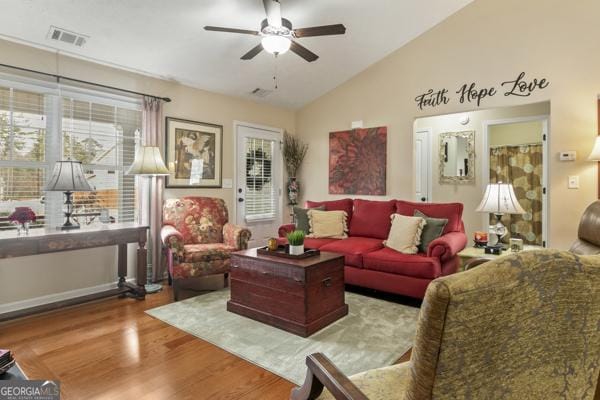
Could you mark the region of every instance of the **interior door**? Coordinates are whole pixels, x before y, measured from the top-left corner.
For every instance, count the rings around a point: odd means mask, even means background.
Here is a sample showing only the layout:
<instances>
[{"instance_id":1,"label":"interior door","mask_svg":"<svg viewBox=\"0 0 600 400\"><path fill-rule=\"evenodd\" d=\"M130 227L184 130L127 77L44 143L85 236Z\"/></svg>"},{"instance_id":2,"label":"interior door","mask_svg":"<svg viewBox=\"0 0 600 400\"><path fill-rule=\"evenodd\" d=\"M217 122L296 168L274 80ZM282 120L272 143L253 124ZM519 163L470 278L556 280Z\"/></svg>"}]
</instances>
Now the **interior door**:
<instances>
[{"instance_id":1,"label":"interior door","mask_svg":"<svg viewBox=\"0 0 600 400\"><path fill-rule=\"evenodd\" d=\"M281 146L282 135L279 131L238 124L236 128L236 151L237 155L236 200L237 207L236 220L237 224L246 226L252 231L252 237L249 243L249 247L265 246L268 238L277 236L277 230L282 220L281 191L282 179Z\"/></svg>"},{"instance_id":2,"label":"interior door","mask_svg":"<svg viewBox=\"0 0 600 400\"><path fill-rule=\"evenodd\" d=\"M432 180L431 149L431 130L421 130L415 132L414 143L415 169L415 200L418 202L431 202Z\"/></svg>"}]
</instances>

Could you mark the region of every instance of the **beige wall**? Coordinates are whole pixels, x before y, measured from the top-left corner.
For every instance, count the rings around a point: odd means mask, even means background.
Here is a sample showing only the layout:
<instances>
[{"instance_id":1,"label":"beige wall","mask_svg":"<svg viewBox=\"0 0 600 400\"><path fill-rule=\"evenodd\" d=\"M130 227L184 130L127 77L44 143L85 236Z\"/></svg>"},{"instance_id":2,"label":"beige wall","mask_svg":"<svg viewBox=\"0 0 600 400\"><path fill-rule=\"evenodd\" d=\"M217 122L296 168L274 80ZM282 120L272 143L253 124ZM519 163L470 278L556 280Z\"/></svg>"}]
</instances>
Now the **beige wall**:
<instances>
[{"instance_id":1,"label":"beige wall","mask_svg":"<svg viewBox=\"0 0 600 400\"><path fill-rule=\"evenodd\" d=\"M187 87L174 82L156 79L68 57L60 57L58 70L56 54L29 47L0 40L0 63L18 66L95 82L171 98L173 102L165 104L163 115L223 125L223 178L233 178L233 121L237 120L285 129L293 134L295 126L295 116L293 111L274 107ZM116 251L108 248L4 260L0 260L0 304L108 283L116 280ZM165 192L167 198L189 195L213 196L225 199L231 214L233 214L233 189L170 189Z\"/></svg>"},{"instance_id":2,"label":"beige wall","mask_svg":"<svg viewBox=\"0 0 600 400\"><path fill-rule=\"evenodd\" d=\"M489 126L489 146L518 145L542 142L543 123L540 121L529 121L531 122L512 123L496 125Z\"/></svg>"},{"instance_id":3,"label":"beige wall","mask_svg":"<svg viewBox=\"0 0 600 400\"><path fill-rule=\"evenodd\" d=\"M469 111L478 107L458 102L455 94L449 103L433 109L418 110L413 98L431 88L448 88L452 93L465 83L475 82L481 87L497 86L500 82L516 78L524 70L528 77L549 78L550 86L527 97L522 98L499 95L484 100L481 108L492 108L551 100L550 141L550 218L549 245L565 249L576 236L578 220L585 207L596 198L596 165L585 161L585 156L591 149L596 132L596 104L600 87L600 55L595 46L600 33L597 17L600 13L600 3L596 0L580 0L575 3L556 0L477 0L429 31L340 86L300 110L297 115L296 132L310 143L310 149L301 174L305 198L322 199L343 196L329 196L327 184L328 132L350 127L351 120L363 120L366 126L388 125L387 197L412 198L414 189L412 135L414 117ZM576 150L579 156L577 162L559 163L557 153L563 150ZM580 190L567 189L568 175L580 175ZM467 219L475 212L470 205L464 212Z\"/></svg>"},{"instance_id":4,"label":"beige wall","mask_svg":"<svg viewBox=\"0 0 600 400\"><path fill-rule=\"evenodd\" d=\"M448 202L459 201L464 204L464 213L463 218L469 239L475 231L485 229L484 216L474 211L480 202L487 182L483 181L483 166L487 152L484 148L484 123L488 122L527 117L550 115L550 102L543 102L534 104L473 111L464 113L443 115L419 118L414 123L415 131L431 129L432 158L432 201L437 202ZM455 184L445 183L439 184L439 134L445 132L466 131L475 131L475 181L471 183ZM492 129L502 129L501 134L506 133L505 125L492 125L489 134L492 135ZM464 125L459 122L466 115L470 121ZM533 124L541 125L540 121ZM510 126L523 124L511 124ZM512 132L508 133L512 136Z\"/></svg>"}]
</instances>

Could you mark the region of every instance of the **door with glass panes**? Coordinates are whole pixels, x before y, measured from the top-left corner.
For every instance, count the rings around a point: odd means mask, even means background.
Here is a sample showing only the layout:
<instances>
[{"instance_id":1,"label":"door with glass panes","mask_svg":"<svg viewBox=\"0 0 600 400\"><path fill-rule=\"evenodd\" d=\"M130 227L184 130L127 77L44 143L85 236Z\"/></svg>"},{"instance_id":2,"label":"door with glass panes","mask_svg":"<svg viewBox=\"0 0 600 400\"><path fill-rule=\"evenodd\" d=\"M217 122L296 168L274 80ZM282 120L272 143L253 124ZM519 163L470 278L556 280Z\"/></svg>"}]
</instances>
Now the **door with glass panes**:
<instances>
[{"instance_id":1,"label":"door with glass panes","mask_svg":"<svg viewBox=\"0 0 600 400\"><path fill-rule=\"evenodd\" d=\"M281 144L282 136L281 131L238 124L236 128L237 164L237 178L235 189L236 195L235 199L237 207L236 224L247 226L252 231L252 237L248 247L264 246L268 238L277 236L277 230L282 220L281 188L282 184Z\"/></svg>"}]
</instances>

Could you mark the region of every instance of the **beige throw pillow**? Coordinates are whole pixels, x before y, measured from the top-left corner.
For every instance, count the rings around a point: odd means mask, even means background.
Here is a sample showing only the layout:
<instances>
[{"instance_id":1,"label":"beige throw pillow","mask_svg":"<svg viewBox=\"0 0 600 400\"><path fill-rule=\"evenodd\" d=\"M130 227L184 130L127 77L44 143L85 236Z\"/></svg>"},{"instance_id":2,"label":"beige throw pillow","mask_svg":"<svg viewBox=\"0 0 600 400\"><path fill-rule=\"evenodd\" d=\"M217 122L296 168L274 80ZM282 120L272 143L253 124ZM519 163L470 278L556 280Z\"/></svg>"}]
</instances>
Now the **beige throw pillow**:
<instances>
[{"instance_id":1,"label":"beige throw pillow","mask_svg":"<svg viewBox=\"0 0 600 400\"><path fill-rule=\"evenodd\" d=\"M307 213L309 219L310 233L307 237L318 238L335 238L342 239L347 237L347 215L345 211L322 211L314 209L310 209Z\"/></svg>"},{"instance_id":2,"label":"beige throw pillow","mask_svg":"<svg viewBox=\"0 0 600 400\"><path fill-rule=\"evenodd\" d=\"M426 220L420 217L406 216L398 214L392 214L391 218L392 220L391 228L387 240L383 242L384 246L405 254L416 254L418 251L418 246L420 242L423 228L426 224Z\"/></svg>"}]
</instances>

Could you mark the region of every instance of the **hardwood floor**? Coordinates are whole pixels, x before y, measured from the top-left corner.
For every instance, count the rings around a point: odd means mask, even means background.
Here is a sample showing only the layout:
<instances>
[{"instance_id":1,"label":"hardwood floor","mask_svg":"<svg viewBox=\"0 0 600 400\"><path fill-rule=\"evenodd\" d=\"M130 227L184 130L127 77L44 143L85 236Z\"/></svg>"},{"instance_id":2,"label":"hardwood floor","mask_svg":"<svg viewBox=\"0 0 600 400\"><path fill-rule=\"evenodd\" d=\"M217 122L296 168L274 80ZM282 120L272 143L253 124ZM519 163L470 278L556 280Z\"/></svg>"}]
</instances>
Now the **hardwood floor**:
<instances>
[{"instance_id":1,"label":"hardwood floor","mask_svg":"<svg viewBox=\"0 0 600 400\"><path fill-rule=\"evenodd\" d=\"M61 381L62 399L244 399L287 399L292 388L292 383L204 341L148 316L143 311L171 302L172 290L166 286L162 292L147 296L145 301L114 298L2 324L0 328L0 348L10 348L29 379L53 379Z\"/></svg>"},{"instance_id":2,"label":"hardwood floor","mask_svg":"<svg viewBox=\"0 0 600 400\"><path fill-rule=\"evenodd\" d=\"M172 302L172 289L166 286L162 292L147 296L145 301L113 298L1 324L0 325L0 348L10 348L29 379L52 379L61 381L62 399L212 399L271 400L288 399L294 384L204 341L148 316L143 311ZM408 353L399 360L407 360Z\"/></svg>"}]
</instances>

